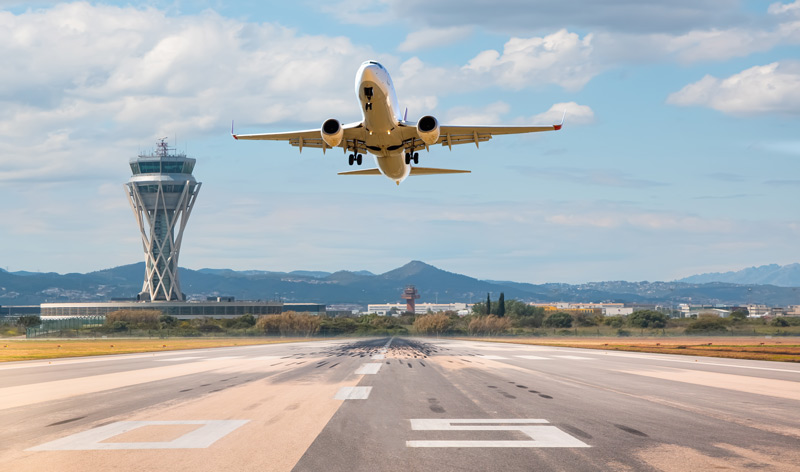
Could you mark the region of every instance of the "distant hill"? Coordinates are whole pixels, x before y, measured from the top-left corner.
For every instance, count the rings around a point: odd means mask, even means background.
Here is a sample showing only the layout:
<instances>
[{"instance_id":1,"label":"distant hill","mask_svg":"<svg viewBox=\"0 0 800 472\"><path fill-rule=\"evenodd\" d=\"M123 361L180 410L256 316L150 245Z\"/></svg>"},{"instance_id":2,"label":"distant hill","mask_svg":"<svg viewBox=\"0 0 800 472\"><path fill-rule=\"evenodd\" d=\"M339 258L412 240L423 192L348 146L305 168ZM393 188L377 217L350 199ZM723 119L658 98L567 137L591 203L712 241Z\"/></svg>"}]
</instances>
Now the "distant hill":
<instances>
[{"instance_id":1,"label":"distant hill","mask_svg":"<svg viewBox=\"0 0 800 472\"><path fill-rule=\"evenodd\" d=\"M507 299L541 302L594 302L728 304L764 303L770 305L785 305L800 304L800 294L796 288L765 284L738 284L726 282L701 283L688 281L664 282L629 282L619 281L599 282L576 285L552 283L540 285L507 281L488 281L446 271L420 261L412 261L403 266L378 275L365 271L340 271L332 273L306 270L289 272L253 271L236 271L228 269L180 269L181 287L189 299L202 300L210 296L233 296L240 300L264 300L279 299L289 302L309 302L331 304L359 304L400 302L400 295L406 285L415 285L421 294L420 302L479 302L485 300L487 292L496 300L502 291ZM0 305L21 305L54 302L105 301L113 298L132 298L141 290L144 273L144 262L84 274L12 273L0 270Z\"/></svg>"},{"instance_id":2,"label":"distant hill","mask_svg":"<svg viewBox=\"0 0 800 472\"><path fill-rule=\"evenodd\" d=\"M783 266L776 264L765 265L757 267L752 267L736 271L721 273L707 273L688 277L678 280L678 282L691 283L705 283L718 282L738 284L746 284L773 285L781 287L800 287L800 263L795 263Z\"/></svg>"}]
</instances>

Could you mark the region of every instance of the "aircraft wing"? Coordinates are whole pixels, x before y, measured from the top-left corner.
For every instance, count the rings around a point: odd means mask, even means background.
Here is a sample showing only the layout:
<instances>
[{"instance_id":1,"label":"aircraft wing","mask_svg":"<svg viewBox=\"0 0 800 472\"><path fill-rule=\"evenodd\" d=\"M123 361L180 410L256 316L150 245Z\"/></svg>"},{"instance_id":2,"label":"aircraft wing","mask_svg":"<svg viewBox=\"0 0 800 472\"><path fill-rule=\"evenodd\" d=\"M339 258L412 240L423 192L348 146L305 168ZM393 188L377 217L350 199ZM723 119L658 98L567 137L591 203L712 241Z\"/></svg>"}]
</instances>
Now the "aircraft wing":
<instances>
[{"instance_id":1,"label":"aircraft wing","mask_svg":"<svg viewBox=\"0 0 800 472\"><path fill-rule=\"evenodd\" d=\"M478 146L480 142L484 142L490 140L494 135L521 134L534 132L551 131L559 130L563 127L563 123L553 125L531 126L480 126L458 125L440 125L439 129L440 133L439 139L435 144L440 144L452 148L453 145L472 143ZM414 150L425 149L425 145L417 136L415 124L406 122L401 124L404 137Z\"/></svg>"},{"instance_id":2,"label":"aircraft wing","mask_svg":"<svg viewBox=\"0 0 800 472\"><path fill-rule=\"evenodd\" d=\"M327 149L332 148L324 142L319 128L286 132L251 134L235 134L232 127L231 133L233 138L239 140L262 140L285 141L293 146L298 147L301 153L304 147L312 148ZM357 152L366 153L366 148L363 141L365 132L361 122L342 125L343 135L342 142L339 147L344 147L345 151L349 150Z\"/></svg>"}]
</instances>

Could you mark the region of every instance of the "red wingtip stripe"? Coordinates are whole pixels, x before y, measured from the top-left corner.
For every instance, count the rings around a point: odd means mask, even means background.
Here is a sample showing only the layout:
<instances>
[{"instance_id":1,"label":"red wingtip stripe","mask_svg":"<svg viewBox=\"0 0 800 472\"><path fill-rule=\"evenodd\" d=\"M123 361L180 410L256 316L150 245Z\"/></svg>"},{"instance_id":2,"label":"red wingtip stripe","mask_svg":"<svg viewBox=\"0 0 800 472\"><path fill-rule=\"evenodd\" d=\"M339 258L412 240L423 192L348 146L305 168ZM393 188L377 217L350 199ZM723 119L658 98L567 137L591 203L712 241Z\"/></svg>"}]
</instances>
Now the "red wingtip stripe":
<instances>
[{"instance_id":1,"label":"red wingtip stripe","mask_svg":"<svg viewBox=\"0 0 800 472\"><path fill-rule=\"evenodd\" d=\"M235 134L231 136L236 140L237 140L239 139L237 135L236 136Z\"/></svg>"},{"instance_id":2,"label":"red wingtip stripe","mask_svg":"<svg viewBox=\"0 0 800 472\"><path fill-rule=\"evenodd\" d=\"M554 130L560 130L562 128L562 124L556 124L558 125L554 125Z\"/></svg>"}]
</instances>

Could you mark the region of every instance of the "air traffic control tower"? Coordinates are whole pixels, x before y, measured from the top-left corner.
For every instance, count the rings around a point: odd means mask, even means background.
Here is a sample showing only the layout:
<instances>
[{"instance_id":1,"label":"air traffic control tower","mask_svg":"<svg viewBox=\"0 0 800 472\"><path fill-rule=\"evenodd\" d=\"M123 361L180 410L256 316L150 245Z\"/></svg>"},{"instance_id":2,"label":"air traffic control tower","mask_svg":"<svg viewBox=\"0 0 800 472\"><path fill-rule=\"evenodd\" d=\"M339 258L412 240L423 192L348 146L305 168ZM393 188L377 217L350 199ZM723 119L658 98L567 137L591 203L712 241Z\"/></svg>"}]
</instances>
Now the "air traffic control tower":
<instances>
[{"instance_id":1,"label":"air traffic control tower","mask_svg":"<svg viewBox=\"0 0 800 472\"><path fill-rule=\"evenodd\" d=\"M178 260L183 233L201 186L195 179L192 174L196 160L169 148L165 137L158 141L155 152L151 154L143 154L129 161L133 175L125 186L129 201L139 226L145 255L145 277L142 291L138 296L139 301L184 301L185 297L180 288L178 269Z\"/></svg>"}]
</instances>

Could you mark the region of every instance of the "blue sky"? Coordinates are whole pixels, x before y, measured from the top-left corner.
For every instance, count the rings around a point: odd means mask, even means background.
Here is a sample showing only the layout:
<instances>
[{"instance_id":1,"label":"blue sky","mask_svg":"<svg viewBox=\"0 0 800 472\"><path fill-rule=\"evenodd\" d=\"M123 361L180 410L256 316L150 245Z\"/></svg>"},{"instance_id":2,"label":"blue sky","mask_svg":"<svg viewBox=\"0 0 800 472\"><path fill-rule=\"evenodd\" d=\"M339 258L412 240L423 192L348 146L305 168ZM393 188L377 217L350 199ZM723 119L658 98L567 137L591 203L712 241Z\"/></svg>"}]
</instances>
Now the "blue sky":
<instances>
[{"instance_id":1,"label":"blue sky","mask_svg":"<svg viewBox=\"0 0 800 472\"><path fill-rule=\"evenodd\" d=\"M472 1L348 0L320 3L301 0L277 6L263 2L182 1L65 3L0 1L0 159L1 265L11 270L87 272L143 260L136 225L122 188L130 175L128 161L163 136L198 160L194 175L204 183L185 234L180 265L191 268L354 270L387 271L414 259L474 277L539 283L611 280L670 280L702 272L735 270L770 263L786 264L800 261L800 26L800 1L676 0ZM379 59L392 73L401 106L408 107L410 120L430 113L446 124L552 124L568 109L566 126L559 132L495 138L481 146L435 147L420 156L420 165L472 169L472 174L410 178L398 187L385 178L336 176L349 168L345 154L308 149L301 154L286 143L234 142L227 133L233 118L240 133L314 128L330 117L353 122L361 117L352 84L360 62Z\"/></svg>"}]
</instances>

